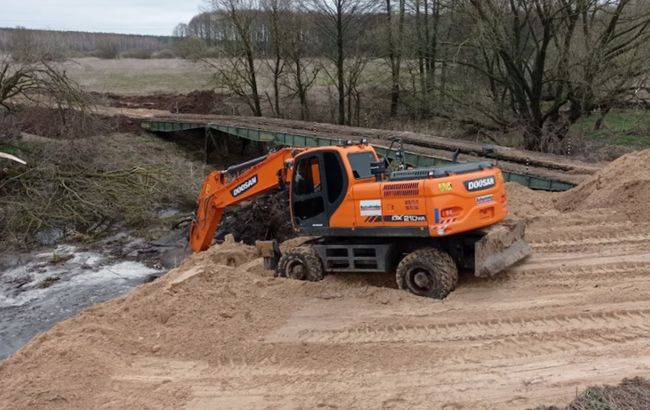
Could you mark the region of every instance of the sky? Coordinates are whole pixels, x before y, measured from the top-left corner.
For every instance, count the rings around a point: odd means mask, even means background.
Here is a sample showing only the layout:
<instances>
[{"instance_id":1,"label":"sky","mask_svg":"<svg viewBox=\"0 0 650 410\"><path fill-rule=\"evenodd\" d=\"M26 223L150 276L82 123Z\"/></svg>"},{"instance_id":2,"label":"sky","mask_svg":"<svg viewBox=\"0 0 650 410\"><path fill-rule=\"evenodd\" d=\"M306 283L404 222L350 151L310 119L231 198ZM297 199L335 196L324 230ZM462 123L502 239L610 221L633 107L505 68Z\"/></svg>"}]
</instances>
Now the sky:
<instances>
[{"instance_id":1,"label":"sky","mask_svg":"<svg viewBox=\"0 0 650 410\"><path fill-rule=\"evenodd\" d=\"M174 28L177 24L183 22L187 23L206 3L202 0L0 0L0 27L12 27L21 26L26 28L60 30L141 34L162 35L171 35Z\"/></svg>"}]
</instances>

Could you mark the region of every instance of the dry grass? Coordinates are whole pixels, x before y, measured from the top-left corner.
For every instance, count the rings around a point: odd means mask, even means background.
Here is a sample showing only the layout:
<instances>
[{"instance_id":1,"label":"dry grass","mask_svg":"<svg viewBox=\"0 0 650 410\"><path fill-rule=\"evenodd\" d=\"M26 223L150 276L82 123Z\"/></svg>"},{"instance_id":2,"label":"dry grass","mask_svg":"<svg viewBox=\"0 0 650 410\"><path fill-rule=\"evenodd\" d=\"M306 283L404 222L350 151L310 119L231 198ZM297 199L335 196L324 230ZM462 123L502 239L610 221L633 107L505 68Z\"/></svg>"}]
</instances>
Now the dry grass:
<instances>
[{"instance_id":1,"label":"dry grass","mask_svg":"<svg viewBox=\"0 0 650 410\"><path fill-rule=\"evenodd\" d=\"M64 63L64 67L70 77L83 86L87 91L108 92L131 95L149 94L157 92L186 93L194 90L209 88L211 73L204 69L200 64L180 59L154 59L150 60L134 59L124 59L108 60L88 57L75 59Z\"/></svg>"},{"instance_id":2,"label":"dry grass","mask_svg":"<svg viewBox=\"0 0 650 410\"><path fill-rule=\"evenodd\" d=\"M551 407L539 407L535 410L631 410L650 409L650 382L640 377L636 377L631 379L625 379L617 386L606 385L589 387L572 402L567 406L563 408L553 406Z\"/></svg>"}]
</instances>

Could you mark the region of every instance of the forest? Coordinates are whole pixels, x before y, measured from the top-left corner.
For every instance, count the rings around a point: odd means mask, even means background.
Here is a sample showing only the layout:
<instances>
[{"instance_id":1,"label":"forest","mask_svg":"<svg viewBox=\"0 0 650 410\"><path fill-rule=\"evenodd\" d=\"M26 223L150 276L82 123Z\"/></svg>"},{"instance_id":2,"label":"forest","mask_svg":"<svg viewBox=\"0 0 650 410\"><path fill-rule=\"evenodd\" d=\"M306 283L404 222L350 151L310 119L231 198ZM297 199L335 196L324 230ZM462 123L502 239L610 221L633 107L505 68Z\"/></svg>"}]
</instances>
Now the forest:
<instances>
[{"instance_id":1,"label":"forest","mask_svg":"<svg viewBox=\"0 0 650 410\"><path fill-rule=\"evenodd\" d=\"M338 124L362 125L364 113L372 111L397 119L439 119L458 124L485 136L516 130L522 133L524 147L531 150L562 152L570 126L581 118L594 115L596 129L612 108L632 105L645 107L650 54L650 3L640 0L482 0L214 0L206 3L206 11L177 26L173 34L184 57L203 61L213 69L218 84L246 101L253 115L284 116L285 105L293 101L299 102L301 119L310 119L311 88L324 81L332 88L331 103L336 112L335 119ZM270 72L273 93L260 92L260 71Z\"/></svg>"}]
</instances>

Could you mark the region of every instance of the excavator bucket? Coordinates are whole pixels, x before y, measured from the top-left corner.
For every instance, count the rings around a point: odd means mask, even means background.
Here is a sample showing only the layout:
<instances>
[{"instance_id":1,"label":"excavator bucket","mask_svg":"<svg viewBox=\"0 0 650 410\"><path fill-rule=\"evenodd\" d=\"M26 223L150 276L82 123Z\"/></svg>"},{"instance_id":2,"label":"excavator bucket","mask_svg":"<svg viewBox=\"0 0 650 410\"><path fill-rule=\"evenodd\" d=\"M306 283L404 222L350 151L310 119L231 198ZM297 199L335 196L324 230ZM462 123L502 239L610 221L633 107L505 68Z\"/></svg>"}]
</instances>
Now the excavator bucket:
<instances>
[{"instance_id":1,"label":"excavator bucket","mask_svg":"<svg viewBox=\"0 0 650 410\"><path fill-rule=\"evenodd\" d=\"M524 259L532 253L532 249L528 243L524 240L525 230L525 225L522 221L516 222L510 222L508 221L491 227L486 230L486 235L475 243L475 275L478 277L490 277L500 272L506 268Z\"/></svg>"}]
</instances>

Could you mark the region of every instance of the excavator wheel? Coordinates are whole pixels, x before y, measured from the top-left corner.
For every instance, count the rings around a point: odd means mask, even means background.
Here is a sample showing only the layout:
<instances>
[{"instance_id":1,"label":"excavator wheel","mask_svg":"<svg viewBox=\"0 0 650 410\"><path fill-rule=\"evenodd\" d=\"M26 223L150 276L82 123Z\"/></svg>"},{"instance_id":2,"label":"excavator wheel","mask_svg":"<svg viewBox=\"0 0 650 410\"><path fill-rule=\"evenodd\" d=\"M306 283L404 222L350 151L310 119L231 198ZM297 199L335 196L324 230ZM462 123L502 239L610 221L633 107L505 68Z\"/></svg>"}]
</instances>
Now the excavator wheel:
<instances>
[{"instance_id":1,"label":"excavator wheel","mask_svg":"<svg viewBox=\"0 0 650 410\"><path fill-rule=\"evenodd\" d=\"M298 280L314 281L319 281L323 279L324 275L323 267L320 259L315 250L311 247L306 246L302 246L289 250L282 254L278 262L277 269L277 277L285 277Z\"/></svg>"},{"instance_id":2,"label":"excavator wheel","mask_svg":"<svg viewBox=\"0 0 650 410\"><path fill-rule=\"evenodd\" d=\"M440 299L445 298L449 293L455 289L458 281L458 270L455 262L449 254L436 248L421 248L407 255L398 265L396 275L397 283L400 289L404 289L416 295Z\"/></svg>"}]
</instances>

